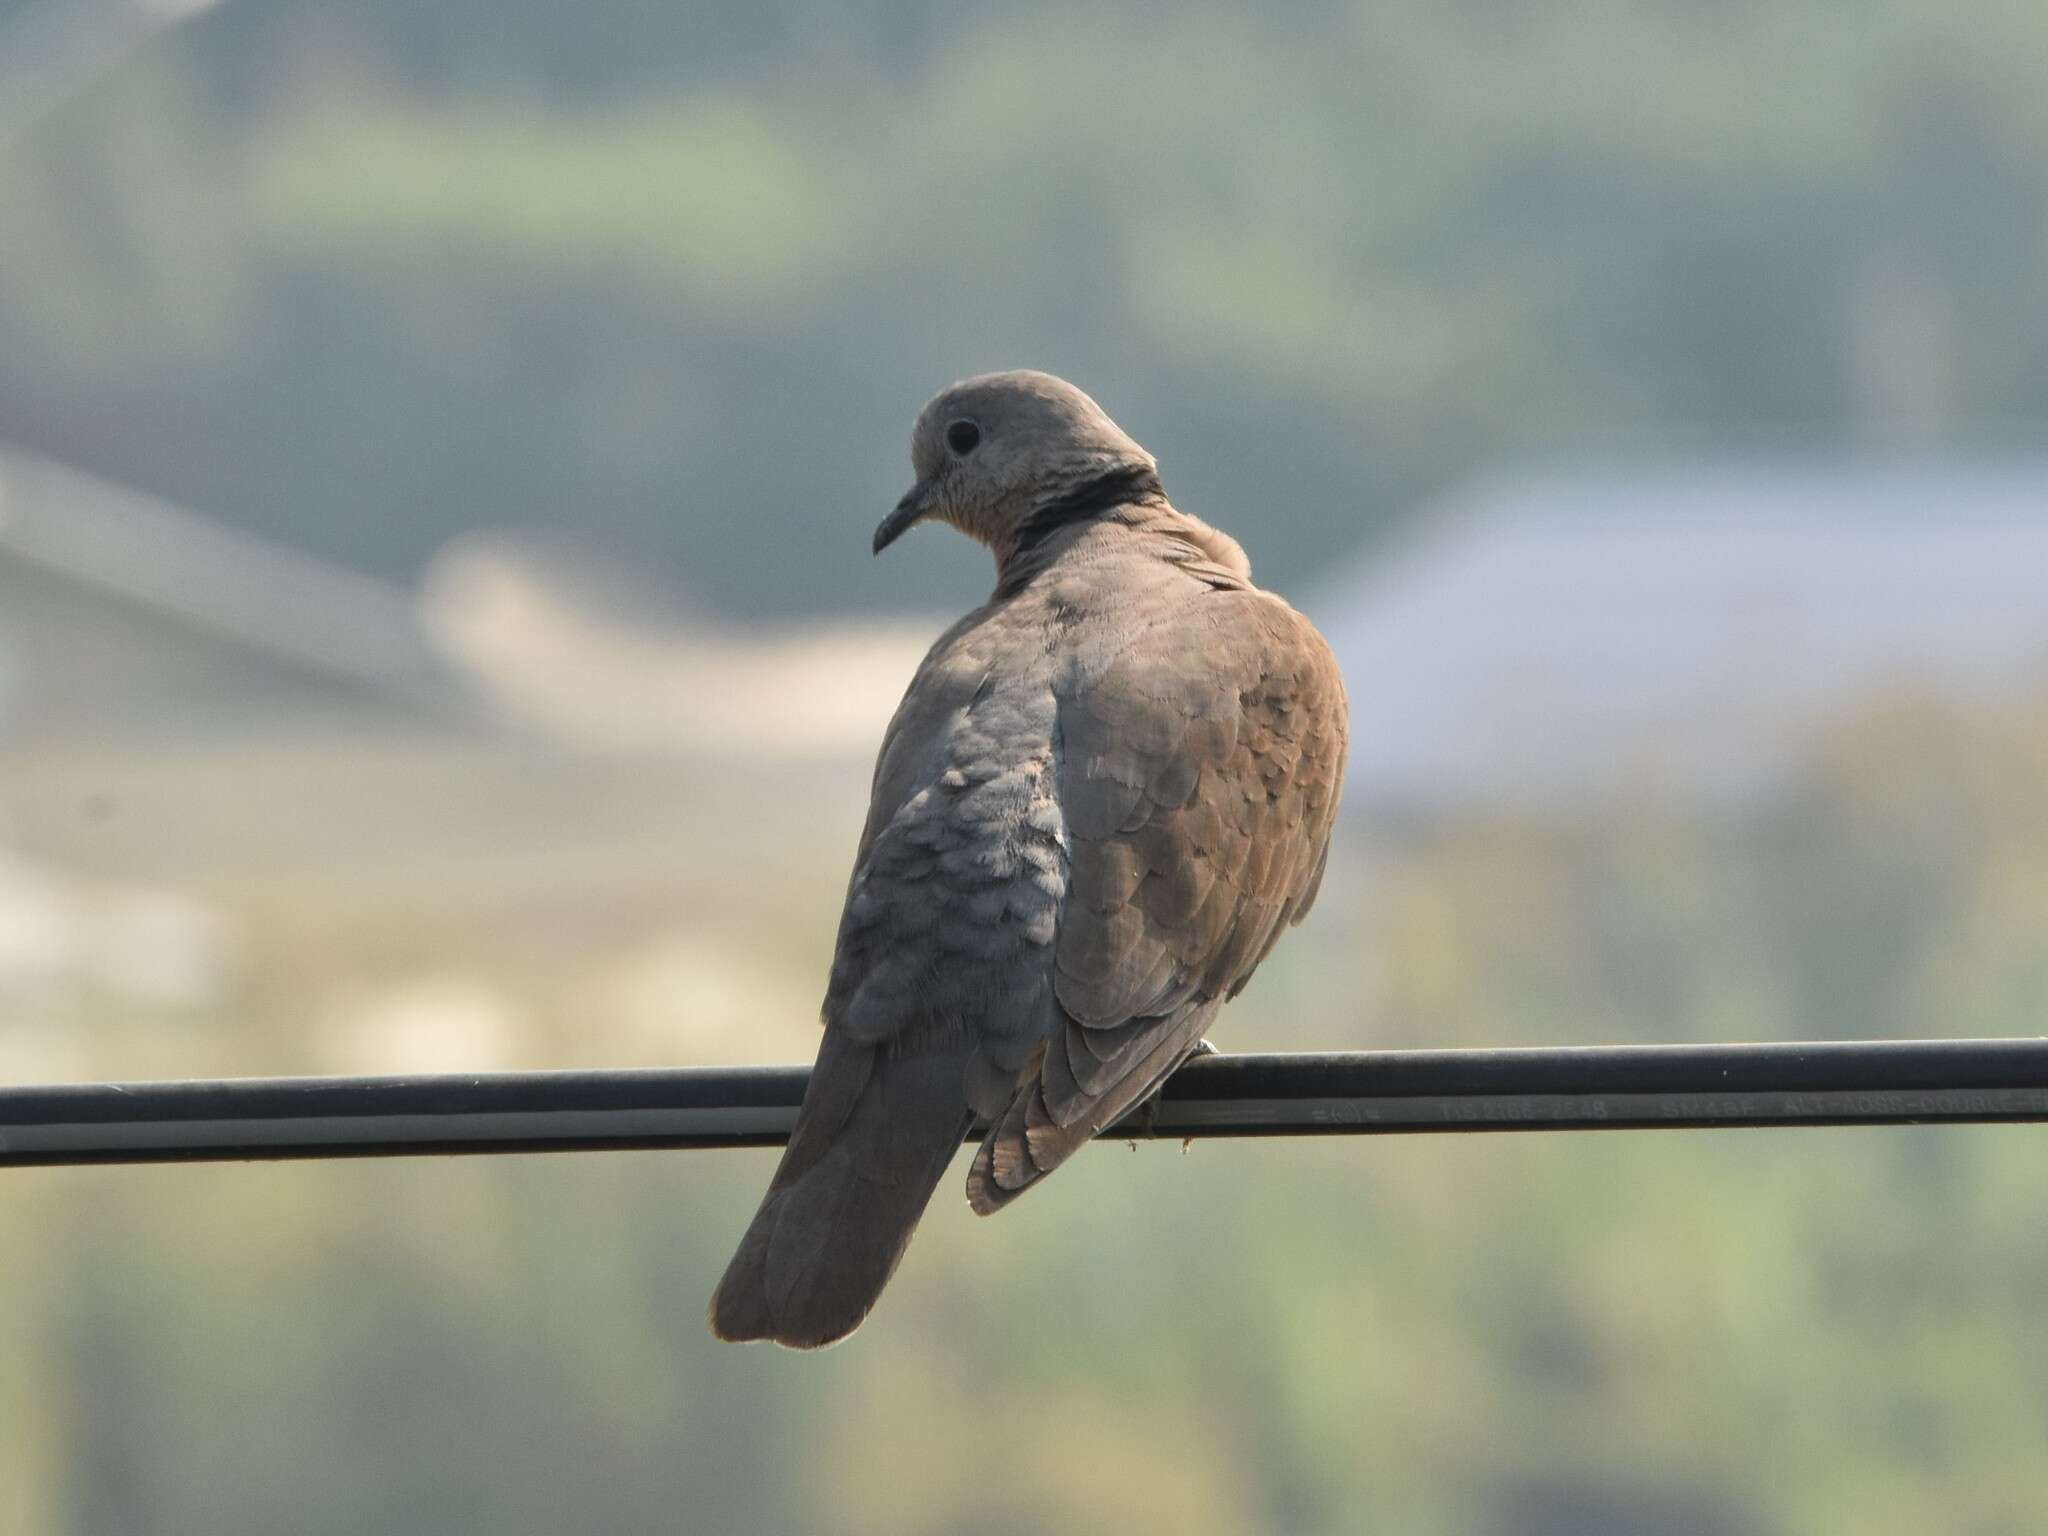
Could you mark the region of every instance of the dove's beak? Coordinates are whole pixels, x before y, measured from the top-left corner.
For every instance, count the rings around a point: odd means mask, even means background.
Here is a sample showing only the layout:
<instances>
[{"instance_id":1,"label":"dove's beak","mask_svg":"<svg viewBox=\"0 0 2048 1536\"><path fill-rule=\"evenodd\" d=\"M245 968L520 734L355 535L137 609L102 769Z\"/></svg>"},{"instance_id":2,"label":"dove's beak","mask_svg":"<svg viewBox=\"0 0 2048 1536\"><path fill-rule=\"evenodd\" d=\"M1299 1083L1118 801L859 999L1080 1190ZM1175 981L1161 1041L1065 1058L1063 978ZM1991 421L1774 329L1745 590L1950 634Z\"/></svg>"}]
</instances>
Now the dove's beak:
<instances>
[{"instance_id":1,"label":"dove's beak","mask_svg":"<svg viewBox=\"0 0 2048 1536\"><path fill-rule=\"evenodd\" d=\"M878 555L933 510L936 499L934 481L921 481L901 499L893 510L876 529L873 540L873 552Z\"/></svg>"}]
</instances>

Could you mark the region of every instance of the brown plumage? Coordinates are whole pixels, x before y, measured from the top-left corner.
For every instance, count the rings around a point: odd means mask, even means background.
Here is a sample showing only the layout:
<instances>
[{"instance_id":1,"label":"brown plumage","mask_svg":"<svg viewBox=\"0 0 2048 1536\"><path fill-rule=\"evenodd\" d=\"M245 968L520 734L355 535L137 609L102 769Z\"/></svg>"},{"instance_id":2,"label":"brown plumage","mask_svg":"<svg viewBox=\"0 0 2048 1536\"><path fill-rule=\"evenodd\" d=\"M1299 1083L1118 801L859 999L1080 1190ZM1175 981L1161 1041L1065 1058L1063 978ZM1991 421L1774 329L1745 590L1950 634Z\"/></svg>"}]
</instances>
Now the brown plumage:
<instances>
[{"instance_id":1,"label":"brown plumage","mask_svg":"<svg viewBox=\"0 0 2048 1536\"><path fill-rule=\"evenodd\" d=\"M849 1334L872 1307L972 1118L990 1127L968 1175L968 1201L983 1214L1002 1208L1160 1086L1317 893L1345 762L1345 703L1336 665L1314 628L1282 600L1253 586L1237 543L1168 504L1151 458L1076 388L1028 371L967 380L929 403L912 434L918 483L876 533L877 552L919 520L942 519L992 547L999 572L994 596L942 635L922 664L884 738L824 1006L825 1038L789 1148L711 1304L718 1335L816 1347Z\"/></svg>"}]
</instances>

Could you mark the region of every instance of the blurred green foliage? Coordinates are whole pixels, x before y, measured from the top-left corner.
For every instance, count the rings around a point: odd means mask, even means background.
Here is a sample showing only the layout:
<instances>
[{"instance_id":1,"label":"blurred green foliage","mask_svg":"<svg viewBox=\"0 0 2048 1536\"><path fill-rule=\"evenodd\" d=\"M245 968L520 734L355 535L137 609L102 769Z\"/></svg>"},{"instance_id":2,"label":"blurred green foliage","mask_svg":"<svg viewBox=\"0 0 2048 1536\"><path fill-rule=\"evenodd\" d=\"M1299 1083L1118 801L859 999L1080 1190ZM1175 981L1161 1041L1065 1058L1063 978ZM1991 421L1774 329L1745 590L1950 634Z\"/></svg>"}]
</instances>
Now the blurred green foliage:
<instances>
[{"instance_id":1,"label":"blurred green foliage","mask_svg":"<svg viewBox=\"0 0 2048 1536\"><path fill-rule=\"evenodd\" d=\"M2015 1128L1396 1138L1098 1148L999 1221L972 1219L949 1179L877 1317L849 1344L812 1358L714 1345L700 1323L702 1301L767 1172L767 1153L18 1173L1 1200L0 1411L5 1528L34 1532L777 1530L912 1533L1352 1531L1542 1535L2031 1532L2048 1497L2048 1331L2037 1302L2048 1267L2048 1141ZM1487 1043L2036 1032L2048 1010L2048 713L1960 712L1904 699L1842 727L1797 782L1754 814L1708 821L1647 801L1565 821L1512 818L1349 846L1327 903L1230 1012L1224 1046ZM823 956L839 871L749 820L782 887L745 888L723 945L787 972L791 935L743 910L771 899ZM603 1053L570 1016L548 1062ZM456 949L424 906L402 910L428 949ZM322 940L358 968L346 932Z\"/></svg>"}]
</instances>

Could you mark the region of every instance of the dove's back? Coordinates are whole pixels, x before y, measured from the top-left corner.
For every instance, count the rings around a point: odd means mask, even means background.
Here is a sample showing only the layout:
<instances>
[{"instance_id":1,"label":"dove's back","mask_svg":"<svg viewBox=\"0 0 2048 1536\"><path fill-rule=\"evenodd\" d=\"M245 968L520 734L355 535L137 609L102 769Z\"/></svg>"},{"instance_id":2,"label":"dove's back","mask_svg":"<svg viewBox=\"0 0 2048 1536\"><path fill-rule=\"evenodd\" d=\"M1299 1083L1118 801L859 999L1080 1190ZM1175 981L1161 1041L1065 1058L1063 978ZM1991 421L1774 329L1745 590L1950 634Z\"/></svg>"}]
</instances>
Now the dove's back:
<instances>
[{"instance_id":1,"label":"dove's back","mask_svg":"<svg viewBox=\"0 0 2048 1536\"><path fill-rule=\"evenodd\" d=\"M719 1335L814 1347L846 1335L873 1305L974 1115L992 1127L968 1180L971 1203L986 1213L1006 1203L1145 1096L1194 1048L1209 1020L1315 894L1343 761L1343 696L1327 647L1286 603L1251 587L1236 545L1161 503L1058 529L1005 571L995 598L940 638L919 670L884 739L824 1006L825 1037L791 1143L711 1305Z\"/></svg>"}]
</instances>

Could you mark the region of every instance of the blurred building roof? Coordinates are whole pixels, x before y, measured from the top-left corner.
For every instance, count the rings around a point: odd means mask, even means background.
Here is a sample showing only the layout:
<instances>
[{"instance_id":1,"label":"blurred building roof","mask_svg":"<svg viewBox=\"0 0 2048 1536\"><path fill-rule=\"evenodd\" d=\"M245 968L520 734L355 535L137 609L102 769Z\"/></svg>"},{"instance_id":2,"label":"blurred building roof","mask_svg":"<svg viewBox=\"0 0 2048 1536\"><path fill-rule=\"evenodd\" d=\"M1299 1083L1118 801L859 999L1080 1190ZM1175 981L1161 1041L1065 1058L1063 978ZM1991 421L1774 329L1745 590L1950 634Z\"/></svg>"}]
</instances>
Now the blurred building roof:
<instances>
[{"instance_id":1,"label":"blurred building roof","mask_svg":"<svg viewBox=\"0 0 2048 1536\"><path fill-rule=\"evenodd\" d=\"M421 637L410 596L391 586L247 535L168 503L26 453L0 448L0 737L211 730L239 719L364 710L443 711L458 700L436 655Z\"/></svg>"},{"instance_id":2,"label":"blurred building roof","mask_svg":"<svg viewBox=\"0 0 2048 1536\"><path fill-rule=\"evenodd\" d=\"M1355 799L1385 809L1436 810L1477 805L1571 805L1634 783L1712 797L1754 790L1797 760L1802 743L1829 722L1888 690L1968 698L2048 686L2048 460L1970 465L1717 464L1484 481L1433 511L1407 546L1336 577L1311 605L1342 662L1354 712L1350 788Z\"/></svg>"},{"instance_id":3,"label":"blurred building roof","mask_svg":"<svg viewBox=\"0 0 2048 1536\"><path fill-rule=\"evenodd\" d=\"M841 620L744 630L702 621L658 580L583 548L564 548L559 541L501 532L471 534L442 549L425 573L419 607L424 631L477 693L504 718L548 738L610 751L794 757L870 757L907 683L946 619L936 616Z\"/></svg>"}]
</instances>

